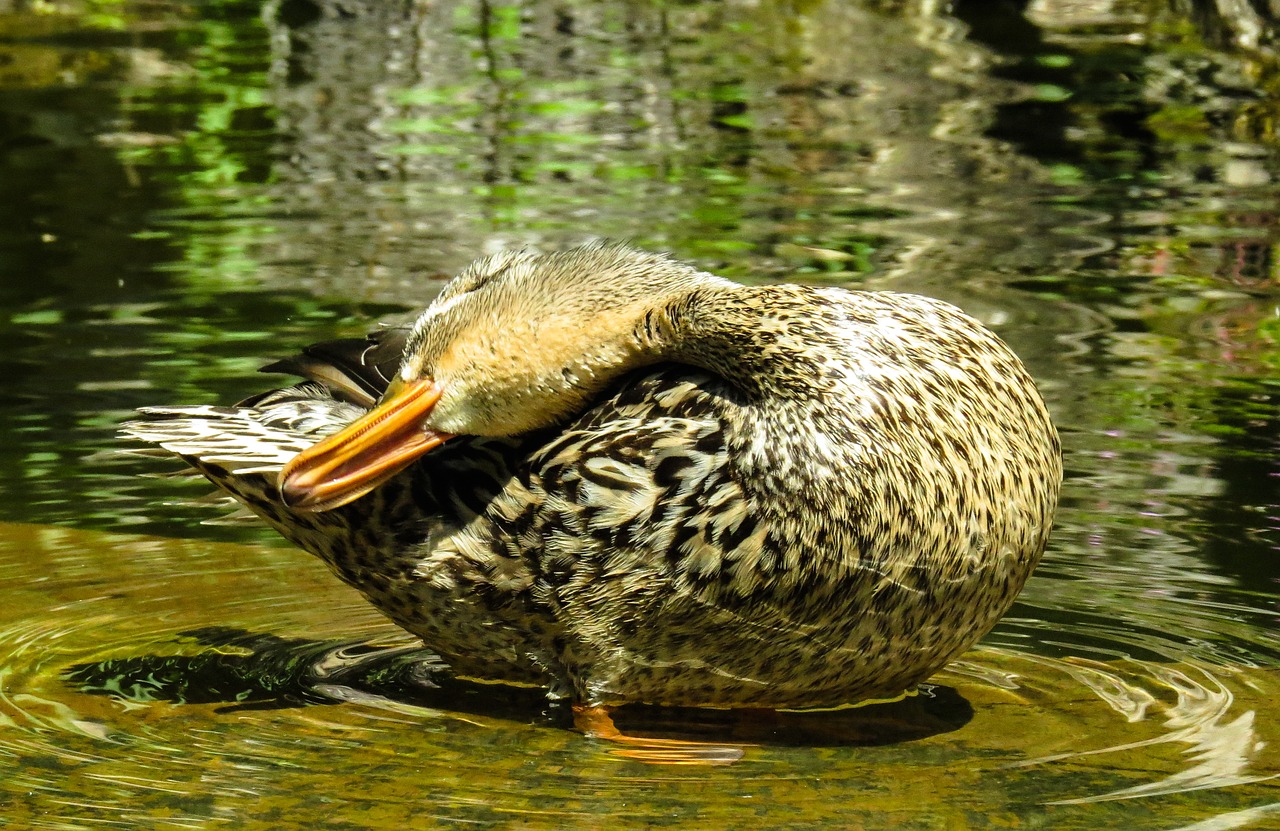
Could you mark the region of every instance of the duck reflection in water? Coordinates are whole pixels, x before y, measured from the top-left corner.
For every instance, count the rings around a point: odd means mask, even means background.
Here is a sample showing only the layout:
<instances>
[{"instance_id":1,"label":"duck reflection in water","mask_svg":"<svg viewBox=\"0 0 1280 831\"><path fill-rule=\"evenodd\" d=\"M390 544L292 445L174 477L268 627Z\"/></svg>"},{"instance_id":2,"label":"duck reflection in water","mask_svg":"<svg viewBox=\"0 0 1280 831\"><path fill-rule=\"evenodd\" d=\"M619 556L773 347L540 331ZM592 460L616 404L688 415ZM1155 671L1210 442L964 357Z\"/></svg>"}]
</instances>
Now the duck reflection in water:
<instances>
[{"instance_id":1,"label":"duck reflection in water","mask_svg":"<svg viewBox=\"0 0 1280 831\"><path fill-rule=\"evenodd\" d=\"M455 677L439 658L423 648L379 647L362 642L295 639L214 626L181 634L182 640L208 648L193 655L151 654L76 665L68 669L63 678L82 692L142 702L163 701L195 705L221 704L220 713L348 703L426 715L445 712L565 728L574 721L570 706L549 700L538 688L476 683ZM739 746L714 747L705 741L781 746L871 746L915 740L960 729L972 719L972 706L952 687L928 684L912 695L893 701L819 712L708 709L630 705L614 711L616 721L630 735L661 736L653 742L673 741L666 762L678 760L682 747L691 749L683 755L700 764L708 762L714 748L720 761L732 761L742 754Z\"/></svg>"},{"instance_id":2,"label":"duck reflection in water","mask_svg":"<svg viewBox=\"0 0 1280 831\"><path fill-rule=\"evenodd\" d=\"M610 720L609 709L624 705L765 709L828 707L903 694L977 641L1008 608L1045 550L1062 474L1058 437L1033 382L1016 356L984 326L946 303L911 295L791 285L742 286L662 256L614 245L593 245L556 253L511 252L479 260L451 282L411 327L317 346L268 368L306 379L228 407L155 407L124 427L127 434L176 454L291 540L319 557L395 622L422 639L458 676L536 685L575 708L579 728L660 760L697 758L696 750L627 737Z\"/></svg>"}]
</instances>

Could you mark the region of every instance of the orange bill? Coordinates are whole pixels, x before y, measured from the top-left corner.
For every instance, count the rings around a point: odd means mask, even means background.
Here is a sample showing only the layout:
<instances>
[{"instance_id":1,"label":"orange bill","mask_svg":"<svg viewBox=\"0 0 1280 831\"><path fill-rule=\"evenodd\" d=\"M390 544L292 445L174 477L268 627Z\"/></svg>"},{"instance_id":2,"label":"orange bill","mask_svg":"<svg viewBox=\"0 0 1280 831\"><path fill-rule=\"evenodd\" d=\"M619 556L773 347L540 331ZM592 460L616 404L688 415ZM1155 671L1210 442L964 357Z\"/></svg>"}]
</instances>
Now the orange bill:
<instances>
[{"instance_id":1,"label":"orange bill","mask_svg":"<svg viewBox=\"0 0 1280 831\"><path fill-rule=\"evenodd\" d=\"M428 451L452 436L426 429L423 424L443 392L432 380L417 380L402 384L375 408L343 429L308 448L292 459L280 473L279 486L282 499L290 508L313 511L326 511L348 503L364 495L393 476Z\"/></svg>"}]
</instances>

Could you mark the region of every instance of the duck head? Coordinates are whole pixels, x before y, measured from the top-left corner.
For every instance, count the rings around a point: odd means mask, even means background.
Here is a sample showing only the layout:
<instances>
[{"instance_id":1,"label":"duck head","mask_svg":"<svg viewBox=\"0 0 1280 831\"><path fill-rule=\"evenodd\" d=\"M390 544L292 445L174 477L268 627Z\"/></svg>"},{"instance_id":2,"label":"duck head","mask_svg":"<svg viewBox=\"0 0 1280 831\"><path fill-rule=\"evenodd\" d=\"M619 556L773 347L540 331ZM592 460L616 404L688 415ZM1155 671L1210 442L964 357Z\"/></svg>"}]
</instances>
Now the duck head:
<instances>
[{"instance_id":1,"label":"duck head","mask_svg":"<svg viewBox=\"0 0 1280 831\"><path fill-rule=\"evenodd\" d=\"M664 359L664 346L672 340L673 310L696 289L733 287L732 283L663 256L614 245L595 245L556 253L508 252L476 261L447 286L414 324L400 367L376 407L350 425L299 454L280 472L281 499L293 509L321 511L339 507L369 492L454 435L513 436L556 424L581 411L609 382L628 370Z\"/></svg>"}]
</instances>

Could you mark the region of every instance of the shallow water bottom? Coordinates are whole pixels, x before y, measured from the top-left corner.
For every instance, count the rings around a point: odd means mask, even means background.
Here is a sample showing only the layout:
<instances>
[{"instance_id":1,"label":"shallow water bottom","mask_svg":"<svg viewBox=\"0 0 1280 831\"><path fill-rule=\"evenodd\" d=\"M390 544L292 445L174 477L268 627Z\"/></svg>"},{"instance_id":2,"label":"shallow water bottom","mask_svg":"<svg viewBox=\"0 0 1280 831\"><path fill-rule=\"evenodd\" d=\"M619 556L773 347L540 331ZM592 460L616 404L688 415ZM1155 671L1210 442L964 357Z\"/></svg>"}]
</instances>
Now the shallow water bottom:
<instances>
[{"instance_id":1,"label":"shallow water bottom","mask_svg":"<svg viewBox=\"0 0 1280 831\"><path fill-rule=\"evenodd\" d=\"M1264 734L1280 682L1276 670L1170 662L1065 660L980 646L901 702L827 712L766 714L632 708L616 714L624 731L740 745L744 759L723 767L653 765L621 757L613 746L573 732L568 714L533 691L459 681L307 557L287 548L94 533L45 526L0 525L0 565L11 578L0 623L0 813L12 828L148 827L347 828L390 825L537 828L656 827L696 822L706 827L831 827L949 829L994 827L1222 829L1280 824L1275 737Z\"/></svg>"}]
</instances>

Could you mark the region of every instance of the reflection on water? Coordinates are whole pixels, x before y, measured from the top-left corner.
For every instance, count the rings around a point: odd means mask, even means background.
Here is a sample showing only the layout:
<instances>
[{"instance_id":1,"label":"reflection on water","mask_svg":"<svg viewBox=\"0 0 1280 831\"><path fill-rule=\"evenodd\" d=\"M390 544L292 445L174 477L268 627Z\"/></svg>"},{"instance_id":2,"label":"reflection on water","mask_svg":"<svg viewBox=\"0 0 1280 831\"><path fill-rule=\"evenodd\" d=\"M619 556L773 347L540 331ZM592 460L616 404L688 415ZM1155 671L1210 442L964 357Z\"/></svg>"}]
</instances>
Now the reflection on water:
<instances>
[{"instance_id":1,"label":"reflection on water","mask_svg":"<svg viewBox=\"0 0 1280 831\"><path fill-rule=\"evenodd\" d=\"M193 655L147 655L74 665L63 678L82 692L116 696L134 702L225 703L236 709L289 707L309 703L353 702L403 713L437 717L444 711L511 718L570 728L572 711L561 702L549 702L542 689L478 683L453 677L437 656L419 647L381 648L363 644L317 642L215 628L181 634L208 649ZM745 712L632 706L613 715L628 736L655 733L681 739L811 746L892 744L959 729L973 717L972 709L953 689L932 684L916 694L894 701L824 712Z\"/></svg>"},{"instance_id":2,"label":"reflection on water","mask_svg":"<svg viewBox=\"0 0 1280 831\"><path fill-rule=\"evenodd\" d=\"M293 826L323 810L348 823L372 809L382 821L412 822L426 800L437 817L489 824L531 814L539 827L588 827L620 812L640 826L663 817L745 819L761 811L783 823L855 822L866 827L899 828L926 806L938 828L972 815L1036 818L1058 828L1139 821L1158 797L1166 826L1199 821L1206 811L1191 795L1199 789L1216 791L1214 811L1257 808L1278 765L1274 736L1275 671L1168 661L1091 661L983 646L943 672L920 694L900 702L832 712L764 714L633 709L619 713L619 726L636 733L743 743L748 755L734 768L691 772L630 762L569 729L570 715L546 703L540 692L454 680L430 655L381 624L354 593L332 582L318 565L285 548L171 540L15 525L0 529L0 560L7 568L31 561L58 586L55 605L34 574L10 596L16 622L0 636L0 752L13 761L6 813L20 827L40 816L78 822L170 816L189 822L253 818L264 827ZM89 570L92 564L117 563L123 576L106 578ZM209 619L234 624L188 632L189 622Z\"/></svg>"},{"instance_id":3,"label":"reflection on water","mask_svg":"<svg viewBox=\"0 0 1280 831\"><path fill-rule=\"evenodd\" d=\"M1226 829L1274 826L1280 602L1280 312L1277 28L1252 3L1024 2L747 4L302 2L69 3L0 4L0 426L0 566L0 817L14 827L230 825L261 828L466 823L492 827L585 827L669 824L923 828L996 827ZM115 453L114 426L137 405L236 400L263 387L256 366L299 345L409 313L475 254L508 245L574 243L594 234L632 239L744 280L791 279L925 292L958 303L994 327L1027 359L1063 429L1068 477L1051 551L1011 615L976 649L935 678L935 691L887 708L760 717L636 709L618 718L629 729L750 744L740 765L709 771L658 770L618 758L573 732L539 694L454 680L312 562L254 526L211 525L202 485L152 478L168 468Z\"/></svg>"},{"instance_id":4,"label":"reflection on water","mask_svg":"<svg viewBox=\"0 0 1280 831\"><path fill-rule=\"evenodd\" d=\"M1101 754L1118 754L1163 743L1184 743L1191 746L1183 751L1194 763L1161 779L1105 793L1062 800L1053 804L1078 804L1166 794L1268 781L1278 777L1280 773L1257 773L1271 769L1257 759L1267 744L1256 733L1254 710L1237 714L1234 708L1234 694L1206 668L1183 669L1141 664L1138 679L1126 679L1104 667L1068 667L1066 672L1132 723L1146 718L1149 707L1161 711L1167 732L1156 737L1106 747L1071 751L1017 763L1020 768ZM1141 683L1153 681L1177 697L1171 705L1162 705Z\"/></svg>"}]
</instances>

